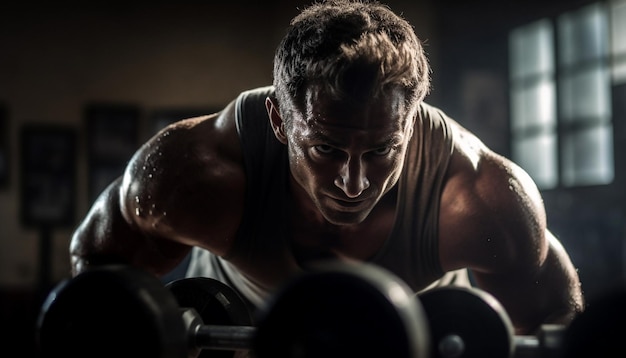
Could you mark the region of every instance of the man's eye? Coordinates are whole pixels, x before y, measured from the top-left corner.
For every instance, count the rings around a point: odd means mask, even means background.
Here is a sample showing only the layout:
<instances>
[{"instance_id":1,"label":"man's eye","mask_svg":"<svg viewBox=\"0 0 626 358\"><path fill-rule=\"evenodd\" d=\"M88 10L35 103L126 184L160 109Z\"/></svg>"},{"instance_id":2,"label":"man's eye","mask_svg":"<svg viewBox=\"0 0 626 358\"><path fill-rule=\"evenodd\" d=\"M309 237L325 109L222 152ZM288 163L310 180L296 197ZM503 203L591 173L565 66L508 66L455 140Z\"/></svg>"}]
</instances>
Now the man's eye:
<instances>
[{"instance_id":1,"label":"man's eye","mask_svg":"<svg viewBox=\"0 0 626 358\"><path fill-rule=\"evenodd\" d=\"M314 146L314 148L316 151L322 154L329 154L333 153L334 149L330 146L326 145L318 145Z\"/></svg>"},{"instance_id":2,"label":"man's eye","mask_svg":"<svg viewBox=\"0 0 626 358\"><path fill-rule=\"evenodd\" d=\"M380 156L389 154L392 148L388 146L389 147L382 147L374 150L373 153L376 155L380 155Z\"/></svg>"}]
</instances>

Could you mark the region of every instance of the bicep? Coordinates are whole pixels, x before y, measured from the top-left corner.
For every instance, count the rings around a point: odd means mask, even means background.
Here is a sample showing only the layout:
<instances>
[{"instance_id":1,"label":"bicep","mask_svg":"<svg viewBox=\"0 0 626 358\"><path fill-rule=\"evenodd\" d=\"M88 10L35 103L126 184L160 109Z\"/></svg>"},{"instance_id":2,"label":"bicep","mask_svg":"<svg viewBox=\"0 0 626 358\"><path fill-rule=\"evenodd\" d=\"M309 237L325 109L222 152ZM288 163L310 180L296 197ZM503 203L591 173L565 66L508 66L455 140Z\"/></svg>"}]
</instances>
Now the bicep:
<instances>
[{"instance_id":1,"label":"bicep","mask_svg":"<svg viewBox=\"0 0 626 358\"><path fill-rule=\"evenodd\" d=\"M482 160L478 171L453 177L446 186L441 203L439 225L440 239L439 243L442 266L445 270L449 270L467 267L475 271L490 273L506 272L514 266L536 266L544 259L547 252L547 244L544 233L546 226L545 213L541 199L530 178L499 161Z\"/></svg>"},{"instance_id":2,"label":"bicep","mask_svg":"<svg viewBox=\"0 0 626 358\"><path fill-rule=\"evenodd\" d=\"M223 254L238 228L242 214L245 182L243 167L238 158L230 153L230 143L238 144L238 140L231 131L216 130L214 121L207 117L204 121L198 121L171 128L144 146L143 150L136 154L127 169L121 187L122 214L128 222L132 222L141 232L153 238L191 246L200 246L219 254Z\"/></svg>"},{"instance_id":3,"label":"bicep","mask_svg":"<svg viewBox=\"0 0 626 358\"><path fill-rule=\"evenodd\" d=\"M103 192L73 235L71 246L71 252L74 271L79 272L91 264L106 262L122 262L141 267L158 274L171 270L183 259L193 245L200 246L219 254L225 253L237 230L243 209L244 173L236 155L237 137L233 129L215 130L215 116L207 116L183 122L175 126L168 127L143 145L130 160L122 177L118 179Z\"/></svg>"},{"instance_id":4,"label":"bicep","mask_svg":"<svg viewBox=\"0 0 626 358\"><path fill-rule=\"evenodd\" d=\"M140 150L132 159L123 176L112 182L99 196L73 234L70 245L72 274L76 275L90 267L109 264L126 264L141 268L158 275L169 272L183 259L190 250L190 246L175 240L175 236L149 219L161 205L154 201L148 207L142 206L141 200L137 200L140 191L149 197L153 196L158 201L159 194L155 191L145 187L142 182L144 178L134 169L142 154Z\"/></svg>"}]
</instances>

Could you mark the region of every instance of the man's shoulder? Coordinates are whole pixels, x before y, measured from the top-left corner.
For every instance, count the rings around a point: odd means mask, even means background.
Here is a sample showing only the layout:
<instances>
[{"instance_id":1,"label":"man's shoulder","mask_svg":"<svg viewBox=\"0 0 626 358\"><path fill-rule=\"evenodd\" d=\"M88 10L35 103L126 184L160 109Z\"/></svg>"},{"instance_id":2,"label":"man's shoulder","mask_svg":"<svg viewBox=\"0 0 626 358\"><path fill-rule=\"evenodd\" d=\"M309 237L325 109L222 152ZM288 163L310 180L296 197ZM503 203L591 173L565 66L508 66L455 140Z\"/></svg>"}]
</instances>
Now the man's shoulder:
<instances>
[{"instance_id":1,"label":"man's shoulder","mask_svg":"<svg viewBox=\"0 0 626 358\"><path fill-rule=\"evenodd\" d=\"M440 106L436 105L430 103L425 101L420 101L418 108L418 112L420 116L430 118L436 118L446 120L452 120L445 111Z\"/></svg>"}]
</instances>

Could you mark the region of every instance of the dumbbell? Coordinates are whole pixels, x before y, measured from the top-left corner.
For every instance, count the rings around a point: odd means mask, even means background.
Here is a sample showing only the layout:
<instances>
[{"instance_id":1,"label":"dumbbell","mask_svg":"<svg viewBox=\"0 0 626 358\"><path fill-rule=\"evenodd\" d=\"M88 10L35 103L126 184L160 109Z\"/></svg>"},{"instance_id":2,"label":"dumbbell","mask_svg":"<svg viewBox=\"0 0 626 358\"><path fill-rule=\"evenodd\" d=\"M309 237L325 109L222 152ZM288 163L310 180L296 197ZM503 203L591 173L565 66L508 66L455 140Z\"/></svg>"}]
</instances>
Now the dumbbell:
<instances>
[{"instance_id":1,"label":"dumbbell","mask_svg":"<svg viewBox=\"0 0 626 358\"><path fill-rule=\"evenodd\" d=\"M428 357L430 350L430 334L423 309L405 284L388 271L372 265L330 263L299 275L279 289L257 313L254 325L247 324L246 312L239 314L245 305L229 288L205 281L187 281L165 286L154 276L128 266L112 266L93 268L59 284L50 293L42 306L37 323L37 340L42 357L186 357L207 354L253 352L254 357L337 357L344 356L411 357ZM212 297L224 304L228 321L238 316L236 324L207 324L201 313L203 299L193 297L199 286L202 296Z\"/></svg>"},{"instance_id":2,"label":"dumbbell","mask_svg":"<svg viewBox=\"0 0 626 358\"><path fill-rule=\"evenodd\" d=\"M245 352L251 344L254 331L253 325L253 318L246 303L237 292L223 282L207 277L194 277L190 278L179 279L169 283L165 286L174 296L183 316L187 331L197 333L187 335L190 340L202 336L206 341L201 344L196 342L188 344L190 357L196 357L203 358L210 357L214 358L240 356L246 356ZM214 350L202 350L198 346L213 347ZM207 330L205 325L211 329L207 332L202 332Z\"/></svg>"},{"instance_id":3,"label":"dumbbell","mask_svg":"<svg viewBox=\"0 0 626 358\"><path fill-rule=\"evenodd\" d=\"M567 326L563 325L549 324L543 325L535 335L515 335L513 326L507 312L498 300L488 292L475 287L443 286L419 293L417 297L426 313L432 340L433 358L490 357L511 358L534 357L538 358L561 357L562 343Z\"/></svg>"}]
</instances>

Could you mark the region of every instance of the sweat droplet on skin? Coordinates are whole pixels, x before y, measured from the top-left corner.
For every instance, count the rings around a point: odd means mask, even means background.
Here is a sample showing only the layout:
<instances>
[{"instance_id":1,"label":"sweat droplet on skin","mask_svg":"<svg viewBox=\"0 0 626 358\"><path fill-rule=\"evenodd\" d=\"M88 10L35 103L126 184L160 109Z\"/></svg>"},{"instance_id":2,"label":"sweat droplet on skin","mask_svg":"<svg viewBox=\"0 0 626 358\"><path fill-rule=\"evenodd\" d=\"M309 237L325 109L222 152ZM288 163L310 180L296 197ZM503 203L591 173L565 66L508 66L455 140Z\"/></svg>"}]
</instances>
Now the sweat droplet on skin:
<instances>
[{"instance_id":1,"label":"sweat droplet on skin","mask_svg":"<svg viewBox=\"0 0 626 358\"><path fill-rule=\"evenodd\" d=\"M135 204L136 202L135 211L135 215L139 217L141 215L140 200L139 196L135 196L134 198Z\"/></svg>"}]
</instances>

